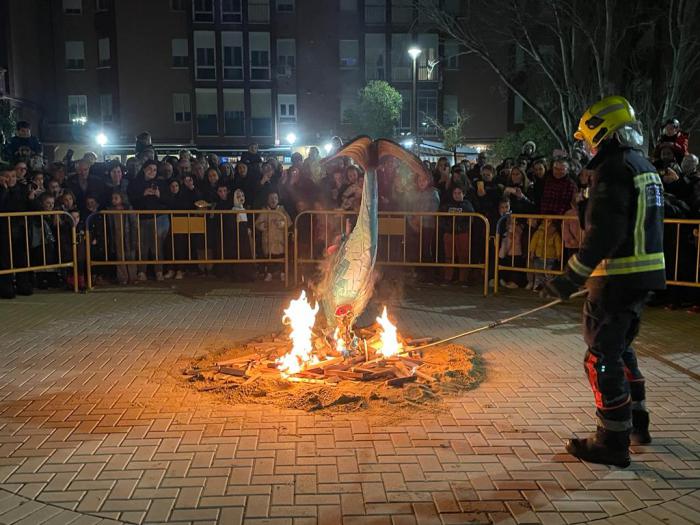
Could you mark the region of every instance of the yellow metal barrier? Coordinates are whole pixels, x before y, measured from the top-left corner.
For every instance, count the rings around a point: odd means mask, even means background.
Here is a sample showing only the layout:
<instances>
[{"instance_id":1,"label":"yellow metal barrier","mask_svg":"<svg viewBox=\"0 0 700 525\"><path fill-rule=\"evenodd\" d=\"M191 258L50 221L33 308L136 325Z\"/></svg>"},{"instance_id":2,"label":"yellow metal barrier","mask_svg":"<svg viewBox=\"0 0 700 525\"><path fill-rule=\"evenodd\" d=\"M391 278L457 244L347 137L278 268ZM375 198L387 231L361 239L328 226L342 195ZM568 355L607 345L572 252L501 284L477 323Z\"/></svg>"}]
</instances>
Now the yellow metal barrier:
<instances>
[{"instance_id":1,"label":"yellow metal barrier","mask_svg":"<svg viewBox=\"0 0 700 525\"><path fill-rule=\"evenodd\" d=\"M72 216L64 211L39 211L27 212L0 213L0 275L61 269L72 269L74 281L74 291L78 293L78 268L76 227Z\"/></svg>"},{"instance_id":2,"label":"yellow metal barrier","mask_svg":"<svg viewBox=\"0 0 700 525\"><path fill-rule=\"evenodd\" d=\"M287 215L276 210L106 210L90 215L86 221L86 261L88 289L92 289L92 273L94 267L107 266L140 266L153 265L169 267L183 265L251 264L280 264L284 269L284 283L287 288L289 281L289 244L288 239L290 223Z\"/></svg>"},{"instance_id":3,"label":"yellow metal barrier","mask_svg":"<svg viewBox=\"0 0 700 525\"><path fill-rule=\"evenodd\" d=\"M494 293L498 293L500 280L504 272L518 272L526 274L542 274L549 276L562 274L568 260L563 241L560 249L555 253L549 249L551 245L548 241L552 231L548 226L552 225L559 236L567 220L579 222L578 216L570 215L543 215L511 214L501 218L497 224L495 240ZM700 244L697 239L700 228L700 220L672 219L665 219L665 254L667 270L667 284L681 286L700 287ZM517 225L523 228L521 235L527 231L527 235L522 236L521 243L522 254L520 261L521 265L516 264L517 258L515 254L505 257L507 264L502 264L499 255L503 238L510 241L511 245L516 244L518 236ZM533 234L541 228L545 253L543 258L556 261L553 267L534 265L536 261L531 249ZM579 233L579 245L584 235L582 229ZM504 228L509 228L504 236ZM514 223L516 227L506 226Z\"/></svg>"},{"instance_id":4,"label":"yellow metal barrier","mask_svg":"<svg viewBox=\"0 0 700 525\"><path fill-rule=\"evenodd\" d=\"M484 215L474 213L432 212L392 212L379 212L378 235L379 233L377 265L393 267L438 268L462 270L474 269L483 270L484 295L488 294L489 242L489 221ZM357 216L357 212L337 210L329 211L311 210L302 212L296 218L294 224L294 281L298 284L300 265L319 264L325 258L329 247L339 243L341 236L349 234L353 221Z\"/></svg>"}]
</instances>

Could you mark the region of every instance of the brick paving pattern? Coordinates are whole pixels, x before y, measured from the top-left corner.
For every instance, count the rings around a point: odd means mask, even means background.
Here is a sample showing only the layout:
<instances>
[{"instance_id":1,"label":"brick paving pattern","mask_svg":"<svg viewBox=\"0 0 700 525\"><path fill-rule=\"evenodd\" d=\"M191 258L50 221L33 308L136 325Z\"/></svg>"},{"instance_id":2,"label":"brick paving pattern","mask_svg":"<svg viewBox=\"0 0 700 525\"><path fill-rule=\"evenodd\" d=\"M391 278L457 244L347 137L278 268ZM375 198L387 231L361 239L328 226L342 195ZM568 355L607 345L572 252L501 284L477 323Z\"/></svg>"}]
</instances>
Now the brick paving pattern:
<instances>
[{"instance_id":1,"label":"brick paving pattern","mask_svg":"<svg viewBox=\"0 0 700 525\"><path fill-rule=\"evenodd\" d=\"M88 295L46 294L0 303L2 363L0 367L0 524L91 524L144 523L284 525L414 525L486 523L613 523L617 524L700 523L700 361L697 345L700 328L699 319L683 312L648 311L639 346L648 386L655 444L634 449L633 464L626 471L584 464L563 453L563 439L593 428L591 393L582 373L583 347L578 325L580 304L559 308L513 325L483 332L463 342L484 356L488 377L479 388L452 399L443 414L416 413L413 419L390 422L357 414L331 417L258 406L227 406L176 385L176 362L279 328L281 313L290 295L262 288L246 289L210 285L204 294L166 288L100 289ZM447 336L542 303L525 292L483 299L476 291L428 287L411 291L400 301L386 298L402 332L415 336Z\"/></svg>"}]
</instances>

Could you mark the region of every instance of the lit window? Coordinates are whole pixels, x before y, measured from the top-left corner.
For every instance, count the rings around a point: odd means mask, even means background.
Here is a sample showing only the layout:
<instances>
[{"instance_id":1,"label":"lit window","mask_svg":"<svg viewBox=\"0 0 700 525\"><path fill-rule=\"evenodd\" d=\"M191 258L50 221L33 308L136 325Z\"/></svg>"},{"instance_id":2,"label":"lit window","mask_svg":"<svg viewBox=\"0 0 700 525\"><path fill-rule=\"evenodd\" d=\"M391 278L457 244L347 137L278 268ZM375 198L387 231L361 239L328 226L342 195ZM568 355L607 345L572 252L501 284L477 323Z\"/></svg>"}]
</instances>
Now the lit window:
<instances>
[{"instance_id":1,"label":"lit window","mask_svg":"<svg viewBox=\"0 0 700 525\"><path fill-rule=\"evenodd\" d=\"M295 6L295 0L276 0L277 4L277 12L284 13L289 13L294 12Z\"/></svg>"},{"instance_id":2,"label":"lit window","mask_svg":"<svg viewBox=\"0 0 700 525\"><path fill-rule=\"evenodd\" d=\"M431 75L431 70L428 66L428 62L436 61L438 57L438 35L435 33L423 33L418 35L418 40L417 45L422 51L417 60L418 73L417 73L419 82L420 81L436 80Z\"/></svg>"},{"instance_id":3,"label":"lit window","mask_svg":"<svg viewBox=\"0 0 700 525\"><path fill-rule=\"evenodd\" d=\"M297 98L296 94L278 94L278 113L280 122L294 122L297 120L296 101Z\"/></svg>"},{"instance_id":4,"label":"lit window","mask_svg":"<svg viewBox=\"0 0 700 525\"><path fill-rule=\"evenodd\" d=\"M189 45L187 39L171 39L172 61L172 66L176 68L185 68L189 66Z\"/></svg>"},{"instance_id":5,"label":"lit window","mask_svg":"<svg viewBox=\"0 0 700 525\"><path fill-rule=\"evenodd\" d=\"M250 89L251 103L251 136L262 137L267 137L272 136L272 120L271 91L268 89Z\"/></svg>"},{"instance_id":6,"label":"lit window","mask_svg":"<svg viewBox=\"0 0 700 525\"><path fill-rule=\"evenodd\" d=\"M112 94L100 94L100 105L101 119L103 123L111 123L113 120L113 109Z\"/></svg>"},{"instance_id":7,"label":"lit window","mask_svg":"<svg viewBox=\"0 0 700 525\"><path fill-rule=\"evenodd\" d=\"M82 0L63 0L63 11L65 14L78 15L82 14Z\"/></svg>"},{"instance_id":8,"label":"lit window","mask_svg":"<svg viewBox=\"0 0 700 525\"><path fill-rule=\"evenodd\" d=\"M193 0L193 18L194 22L201 22L205 23L214 21L214 17L213 0Z\"/></svg>"},{"instance_id":9,"label":"lit window","mask_svg":"<svg viewBox=\"0 0 700 525\"><path fill-rule=\"evenodd\" d=\"M84 42L80 41L65 41L65 61L66 69L81 70L85 68Z\"/></svg>"},{"instance_id":10,"label":"lit window","mask_svg":"<svg viewBox=\"0 0 700 525\"><path fill-rule=\"evenodd\" d=\"M222 32L223 76L225 80L243 80L243 41L241 32Z\"/></svg>"},{"instance_id":11,"label":"lit window","mask_svg":"<svg viewBox=\"0 0 700 525\"><path fill-rule=\"evenodd\" d=\"M270 9L269 0L248 0L248 21L251 23L269 23L270 19Z\"/></svg>"},{"instance_id":12,"label":"lit window","mask_svg":"<svg viewBox=\"0 0 700 525\"><path fill-rule=\"evenodd\" d=\"M221 9L222 7L222 22L227 23L242 23L242 17L241 0L222 0Z\"/></svg>"},{"instance_id":13,"label":"lit window","mask_svg":"<svg viewBox=\"0 0 700 525\"><path fill-rule=\"evenodd\" d=\"M197 130L199 135L213 136L218 135L218 114L217 93L216 89L196 89Z\"/></svg>"},{"instance_id":14,"label":"lit window","mask_svg":"<svg viewBox=\"0 0 700 525\"><path fill-rule=\"evenodd\" d=\"M175 122L190 122L191 120L190 93L175 93L173 96L173 113Z\"/></svg>"},{"instance_id":15,"label":"lit window","mask_svg":"<svg viewBox=\"0 0 700 525\"><path fill-rule=\"evenodd\" d=\"M87 112L87 95L68 95L68 122L76 124L84 124L87 120L88 113Z\"/></svg>"},{"instance_id":16,"label":"lit window","mask_svg":"<svg viewBox=\"0 0 700 525\"><path fill-rule=\"evenodd\" d=\"M245 116L244 93L243 89L223 89L224 109L224 132L226 136L245 136Z\"/></svg>"},{"instance_id":17,"label":"lit window","mask_svg":"<svg viewBox=\"0 0 700 525\"><path fill-rule=\"evenodd\" d=\"M296 44L294 39L277 39L277 74L281 76L289 77L294 74L296 66Z\"/></svg>"},{"instance_id":18,"label":"lit window","mask_svg":"<svg viewBox=\"0 0 700 525\"><path fill-rule=\"evenodd\" d=\"M340 67L346 69L357 68L359 63L359 42L356 40L339 40L339 51Z\"/></svg>"},{"instance_id":19,"label":"lit window","mask_svg":"<svg viewBox=\"0 0 700 525\"><path fill-rule=\"evenodd\" d=\"M215 62L216 58L215 47L215 35L213 31L194 31L194 42L196 62L196 72L195 76L197 80L212 80L216 79L216 69Z\"/></svg>"},{"instance_id":20,"label":"lit window","mask_svg":"<svg viewBox=\"0 0 700 525\"><path fill-rule=\"evenodd\" d=\"M365 0L365 24L384 24L386 21L386 0Z\"/></svg>"},{"instance_id":21,"label":"lit window","mask_svg":"<svg viewBox=\"0 0 700 525\"><path fill-rule=\"evenodd\" d=\"M250 76L251 80L270 80L270 50L269 33L265 32L249 32L250 58Z\"/></svg>"},{"instance_id":22,"label":"lit window","mask_svg":"<svg viewBox=\"0 0 700 525\"><path fill-rule=\"evenodd\" d=\"M98 40L98 67L109 67L111 61L110 38L102 38Z\"/></svg>"}]
</instances>

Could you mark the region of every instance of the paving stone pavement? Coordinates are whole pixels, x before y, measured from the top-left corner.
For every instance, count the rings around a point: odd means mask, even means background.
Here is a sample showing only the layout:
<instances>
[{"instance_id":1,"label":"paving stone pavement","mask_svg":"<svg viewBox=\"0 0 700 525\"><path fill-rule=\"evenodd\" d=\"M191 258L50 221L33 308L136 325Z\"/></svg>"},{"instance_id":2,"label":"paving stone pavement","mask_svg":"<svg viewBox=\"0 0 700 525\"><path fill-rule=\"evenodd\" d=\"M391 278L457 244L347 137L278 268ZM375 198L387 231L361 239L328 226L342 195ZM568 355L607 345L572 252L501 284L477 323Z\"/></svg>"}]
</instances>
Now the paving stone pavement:
<instances>
[{"instance_id":1,"label":"paving stone pavement","mask_svg":"<svg viewBox=\"0 0 700 525\"><path fill-rule=\"evenodd\" d=\"M244 288L210 284L197 293L167 287L100 289L86 295L47 293L0 303L2 362L0 366L0 524L96 524L137 523L309 525L313 524L378 525L497 523L612 523L617 524L700 523L700 395L698 342L700 319L683 312L648 311L638 347L648 386L655 444L635 448L632 467L622 470L584 464L563 453L563 439L593 426L592 397L582 372L583 347L578 325L580 304L561 307L462 341L484 356L488 377L478 389L451 399L444 414L421 413L400 422L357 414L331 417L259 406L227 406L177 385L177 362L279 328L281 313L291 295L268 288ZM426 287L406 290L403 296L385 290L384 297L404 334L447 336L540 304L541 300L521 292L486 298L471 290Z\"/></svg>"}]
</instances>

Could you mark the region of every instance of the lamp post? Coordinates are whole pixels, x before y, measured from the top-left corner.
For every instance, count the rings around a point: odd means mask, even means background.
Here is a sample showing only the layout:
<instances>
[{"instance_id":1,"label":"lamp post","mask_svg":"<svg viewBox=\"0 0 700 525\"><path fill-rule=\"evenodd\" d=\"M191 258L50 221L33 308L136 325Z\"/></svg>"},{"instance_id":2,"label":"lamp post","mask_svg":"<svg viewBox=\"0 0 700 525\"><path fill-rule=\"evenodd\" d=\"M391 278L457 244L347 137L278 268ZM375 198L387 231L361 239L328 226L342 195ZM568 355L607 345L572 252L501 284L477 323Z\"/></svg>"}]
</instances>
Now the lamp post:
<instances>
[{"instance_id":1,"label":"lamp post","mask_svg":"<svg viewBox=\"0 0 700 525\"><path fill-rule=\"evenodd\" d=\"M413 46L407 50L412 59L412 90L411 113L411 130L414 146L417 145L418 128L417 119L417 59L423 50L415 46Z\"/></svg>"}]
</instances>

